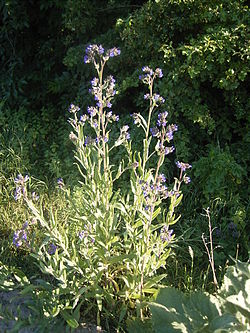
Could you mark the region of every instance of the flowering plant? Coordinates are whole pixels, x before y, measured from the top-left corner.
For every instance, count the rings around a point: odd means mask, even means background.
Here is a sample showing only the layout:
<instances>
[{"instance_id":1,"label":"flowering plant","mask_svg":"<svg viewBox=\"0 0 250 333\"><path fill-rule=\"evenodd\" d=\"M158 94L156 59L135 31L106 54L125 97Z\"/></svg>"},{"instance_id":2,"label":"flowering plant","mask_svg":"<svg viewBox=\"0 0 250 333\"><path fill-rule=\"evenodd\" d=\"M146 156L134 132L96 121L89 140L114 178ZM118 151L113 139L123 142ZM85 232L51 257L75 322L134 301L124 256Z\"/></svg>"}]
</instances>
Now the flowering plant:
<instances>
[{"instance_id":1,"label":"flowering plant","mask_svg":"<svg viewBox=\"0 0 250 333\"><path fill-rule=\"evenodd\" d=\"M142 68L141 81L147 85L149 91L144 97L149 103L148 115L144 118L140 113L132 113L134 123L144 131L143 149L142 153L133 151L130 140L129 125L122 125L118 139L111 143L110 134L112 123L119 121L119 116L112 112L112 100L116 94L115 79L111 75L104 77L105 64L111 58L119 55L121 50L114 48L105 51L101 45L91 45L87 47L84 62L93 64L97 73L91 82L90 92L94 97L95 105L87 107L87 112L79 116L80 108L72 103L69 108L71 116L69 121L73 129L69 136L75 146L75 156L82 179L78 188L72 193L65 185L63 179L58 179L58 187L67 194L70 211L70 219L64 223L59 223L55 215L50 211L50 218L46 219L43 213L28 196L24 178L19 177L16 192L19 198L23 196L34 216L46 230L44 240L32 255L38 259L38 263L42 271L53 276L57 284L55 288L65 301L52 315L60 313L72 327L77 327L76 310L79 312L82 301L88 310L93 307L93 300L95 300L98 326L101 322L101 314L116 320L118 327L127 312L132 311L137 303L138 312L142 318L144 314L143 306L150 296L157 291L157 285L167 274L158 274L159 268L164 268L170 252L170 244L174 237L173 230L169 228L179 220L174 211L183 198L180 188L183 182L187 183L191 180L184 172L192 166L178 161L177 166L180 170L179 178L175 178L173 186L167 184L167 180L161 169L167 155L174 151L174 147L171 143L174 134L178 129L177 125L167 123L167 110L159 113L156 126L151 127L152 113L164 105L165 99L154 91L154 83L157 78L161 78L163 74L160 68L153 70L147 66ZM110 152L123 144L127 150L128 165L122 160L117 167L110 163ZM127 195L122 195L120 191L114 189L114 184L125 171L130 174L130 190ZM149 162L153 155L158 156L155 168L148 168ZM162 202L169 200L168 210L162 210ZM27 241L27 236L22 230L22 239ZM13 237L21 237L21 231Z\"/></svg>"}]
</instances>

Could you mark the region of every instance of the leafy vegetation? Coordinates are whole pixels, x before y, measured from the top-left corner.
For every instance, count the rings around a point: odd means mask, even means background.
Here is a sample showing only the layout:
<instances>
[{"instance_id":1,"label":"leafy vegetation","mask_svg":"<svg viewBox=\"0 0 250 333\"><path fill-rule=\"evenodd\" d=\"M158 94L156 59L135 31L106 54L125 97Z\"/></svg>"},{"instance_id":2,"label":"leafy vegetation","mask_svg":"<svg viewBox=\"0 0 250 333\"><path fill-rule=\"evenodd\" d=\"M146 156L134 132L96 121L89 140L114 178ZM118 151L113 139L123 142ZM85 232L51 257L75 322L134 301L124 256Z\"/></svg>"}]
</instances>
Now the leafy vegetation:
<instances>
[{"instance_id":1,"label":"leafy vegetation","mask_svg":"<svg viewBox=\"0 0 250 333\"><path fill-rule=\"evenodd\" d=\"M118 0L96 1L83 0L39 1L1 0L0 5L0 61L1 65L0 82L0 236L1 287L21 290L31 298L30 307L37 310L30 317L19 321L18 325L33 325L41 330L48 325L56 330L61 319L74 329L83 318L102 325L108 331L126 331L126 318L138 317L133 322L137 330L152 331L153 305L148 307L160 285L168 286L159 293L171 293L191 307L195 298L201 298L211 311L210 316L228 314L214 324L219 330L237 320L243 325L247 325L245 308L239 310L236 296L237 292L228 286L242 280L244 264L227 268L233 257L247 262L249 254L248 220L249 212L249 99L248 95L249 75L249 8L245 0L180 0L162 1ZM90 45L102 45L98 50L101 62L98 68L96 54L93 68L85 64L84 51ZM227 270L223 286L217 291L204 244L210 245L213 240L213 258L219 287ZM155 196L156 178L162 175L160 189L162 195L165 178L170 197ZM186 323L186 330L195 330L188 326L189 315L178 308L179 325ZM102 46L110 50L111 62L103 59ZM211 218L209 229L203 212L208 206ZM92 93L96 101L105 103L103 110L93 104ZM222 293L229 299L234 300L234 305L222 299ZM189 165L180 161L191 161L192 169L185 173ZM247 295L242 295L242 304L246 305ZM175 149L174 154L163 155L163 146L165 153ZM114 82L110 73L116 78L116 87L114 92ZM92 50L90 46L86 55L90 57ZM179 188L184 181L190 185ZM72 118L68 121L69 105ZM217 305L210 307L212 298ZM150 88L147 93L143 82ZM111 49L116 44L120 49ZM178 198L172 191L179 192ZM109 107L112 101L112 114ZM175 303L167 304L173 308Z\"/></svg>"},{"instance_id":2,"label":"leafy vegetation","mask_svg":"<svg viewBox=\"0 0 250 333\"><path fill-rule=\"evenodd\" d=\"M195 292L187 296L181 292L171 287L167 287L160 290L155 301L150 303L150 309L152 313L152 323L147 322L143 323L138 320L130 321L129 333L144 331L153 332L166 332L166 330L171 333L180 332L245 332L249 330L250 320L248 288L249 288L250 278L249 264L238 261L235 266L230 266L225 274L224 281L216 297L203 292Z\"/></svg>"}]
</instances>

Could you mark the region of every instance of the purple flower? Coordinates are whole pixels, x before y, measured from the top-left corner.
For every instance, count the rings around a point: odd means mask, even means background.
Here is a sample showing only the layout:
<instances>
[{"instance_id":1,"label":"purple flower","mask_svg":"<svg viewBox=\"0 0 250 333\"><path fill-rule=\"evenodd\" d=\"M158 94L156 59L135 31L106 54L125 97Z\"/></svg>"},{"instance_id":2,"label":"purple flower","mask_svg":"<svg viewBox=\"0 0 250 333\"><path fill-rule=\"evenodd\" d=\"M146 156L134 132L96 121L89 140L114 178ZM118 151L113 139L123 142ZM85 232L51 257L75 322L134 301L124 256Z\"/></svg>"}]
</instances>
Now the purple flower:
<instances>
[{"instance_id":1,"label":"purple flower","mask_svg":"<svg viewBox=\"0 0 250 333\"><path fill-rule=\"evenodd\" d=\"M158 126L162 126L165 127L167 123L167 120L166 119L168 115L168 112L166 111L164 112L159 114L158 117L157 124Z\"/></svg>"},{"instance_id":2,"label":"purple flower","mask_svg":"<svg viewBox=\"0 0 250 333\"><path fill-rule=\"evenodd\" d=\"M153 96L153 100L156 102L158 102L162 104L165 103L165 99L158 94L154 94Z\"/></svg>"},{"instance_id":3,"label":"purple flower","mask_svg":"<svg viewBox=\"0 0 250 333\"><path fill-rule=\"evenodd\" d=\"M27 175L26 174L24 178L21 174L17 174L19 175L14 179L14 182L18 185L24 186L25 183L29 180L29 176Z\"/></svg>"},{"instance_id":4,"label":"purple flower","mask_svg":"<svg viewBox=\"0 0 250 333\"><path fill-rule=\"evenodd\" d=\"M164 242L170 242L172 240L173 236L173 232L172 228L171 230L168 230L168 226L163 226L161 230L160 237L162 241L162 242L166 243Z\"/></svg>"},{"instance_id":5,"label":"purple flower","mask_svg":"<svg viewBox=\"0 0 250 333\"><path fill-rule=\"evenodd\" d=\"M173 146L169 147L165 147L165 153L164 151L165 155L167 155L171 153L175 150L175 147Z\"/></svg>"},{"instance_id":6,"label":"purple flower","mask_svg":"<svg viewBox=\"0 0 250 333\"><path fill-rule=\"evenodd\" d=\"M156 68L155 73L160 79L161 77L162 79L163 75L162 69L158 68Z\"/></svg>"},{"instance_id":7,"label":"purple flower","mask_svg":"<svg viewBox=\"0 0 250 333\"><path fill-rule=\"evenodd\" d=\"M112 117L112 111L110 111L106 114L106 118L109 119Z\"/></svg>"},{"instance_id":8,"label":"purple flower","mask_svg":"<svg viewBox=\"0 0 250 333\"><path fill-rule=\"evenodd\" d=\"M65 186L64 183L63 179L61 177L57 179L57 183L59 187L59 188L63 188Z\"/></svg>"},{"instance_id":9,"label":"purple flower","mask_svg":"<svg viewBox=\"0 0 250 333\"><path fill-rule=\"evenodd\" d=\"M127 140L131 139L130 138L130 133L126 133L125 138Z\"/></svg>"},{"instance_id":10,"label":"purple flower","mask_svg":"<svg viewBox=\"0 0 250 333\"><path fill-rule=\"evenodd\" d=\"M51 255L55 254L57 247L54 243L50 243L48 247L48 253Z\"/></svg>"},{"instance_id":11,"label":"purple flower","mask_svg":"<svg viewBox=\"0 0 250 333\"><path fill-rule=\"evenodd\" d=\"M108 108L111 108L112 107L112 103L108 101L106 104Z\"/></svg>"},{"instance_id":12,"label":"purple flower","mask_svg":"<svg viewBox=\"0 0 250 333\"><path fill-rule=\"evenodd\" d=\"M185 184L187 184L191 182L191 181L190 177L189 177L185 175L184 174L183 180Z\"/></svg>"},{"instance_id":13,"label":"purple flower","mask_svg":"<svg viewBox=\"0 0 250 333\"><path fill-rule=\"evenodd\" d=\"M85 123L89 118L89 116L85 114L81 116L80 118L80 122L83 126Z\"/></svg>"},{"instance_id":14,"label":"purple flower","mask_svg":"<svg viewBox=\"0 0 250 333\"><path fill-rule=\"evenodd\" d=\"M99 46L95 44L93 45L89 45L86 49L86 55L84 57L84 63L88 63L93 62L95 61L95 57L98 56L100 57L104 52L104 50L102 46L100 44Z\"/></svg>"},{"instance_id":15,"label":"purple flower","mask_svg":"<svg viewBox=\"0 0 250 333\"><path fill-rule=\"evenodd\" d=\"M23 241L27 242L27 235L25 230L21 229L22 230L18 230L14 232L13 241L13 245L17 246L15 247L20 247L23 243Z\"/></svg>"},{"instance_id":16,"label":"purple flower","mask_svg":"<svg viewBox=\"0 0 250 333\"><path fill-rule=\"evenodd\" d=\"M113 118L112 119L117 122L119 121L119 115L113 115Z\"/></svg>"},{"instance_id":17,"label":"purple flower","mask_svg":"<svg viewBox=\"0 0 250 333\"><path fill-rule=\"evenodd\" d=\"M83 231L79 232L79 239L82 240L83 240L83 239L86 235L86 231L85 230L81 230Z\"/></svg>"},{"instance_id":18,"label":"purple flower","mask_svg":"<svg viewBox=\"0 0 250 333\"><path fill-rule=\"evenodd\" d=\"M129 128L129 126L128 125L125 125L121 128L121 132L127 132Z\"/></svg>"},{"instance_id":19,"label":"purple flower","mask_svg":"<svg viewBox=\"0 0 250 333\"><path fill-rule=\"evenodd\" d=\"M169 126L171 127L171 129L173 132L178 131L178 125L174 124L173 124Z\"/></svg>"},{"instance_id":20,"label":"purple flower","mask_svg":"<svg viewBox=\"0 0 250 333\"><path fill-rule=\"evenodd\" d=\"M94 117L97 113L97 109L96 108L91 106L92 107L88 106L87 108L87 112L89 113L91 117Z\"/></svg>"},{"instance_id":21,"label":"purple flower","mask_svg":"<svg viewBox=\"0 0 250 333\"><path fill-rule=\"evenodd\" d=\"M84 145L87 146L88 146L88 145L93 143L93 139L91 137L87 136L86 137L84 141Z\"/></svg>"},{"instance_id":22,"label":"purple flower","mask_svg":"<svg viewBox=\"0 0 250 333\"><path fill-rule=\"evenodd\" d=\"M114 57L120 55L121 52L120 49L119 49L115 47L113 48L108 50L107 52L107 56L110 57Z\"/></svg>"},{"instance_id":23,"label":"purple flower","mask_svg":"<svg viewBox=\"0 0 250 333\"><path fill-rule=\"evenodd\" d=\"M160 174L158 177L158 181L161 183L162 183L166 182L166 178L164 174Z\"/></svg>"},{"instance_id":24,"label":"purple flower","mask_svg":"<svg viewBox=\"0 0 250 333\"><path fill-rule=\"evenodd\" d=\"M192 167L190 164L177 161L176 163L177 167L181 169L183 171L185 171L187 169L193 168Z\"/></svg>"},{"instance_id":25,"label":"purple flower","mask_svg":"<svg viewBox=\"0 0 250 333\"><path fill-rule=\"evenodd\" d=\"M28 225L28 221L25 221L25 222L22 227L23 231L25 229L27 229Z\"/></svg>"},{"instance_id":26,"label":"purple flower","mask_svg":"<svg viewBox=\"0 0 250 333\"><path fill-rule=\"evenodd\" d=\"M17 187L14 193L14 197L15 201L18 201L22 196L22 187L18 186L20 187Z\"/></svg>"},{"instance_id":27,"label":"purple flower","mask_svg":"<svg viewBox=\"0 0 250 333\"><path fill-rule=\"evenodd\" d=\"M141 124L141 120L138 114L136 113L131 114L130 115L134 120L134 124Z\"/></svg>"},{"instance_id":28,"label":"purple flower","mask_svg":"<svg viewBox=\"0 0 250 333\"><path fill-rule=\"evenodd\" d=\"M92 79L91 82L92 87L96 87L98 85L99 81L99 79L95 77L95 78Z\"/></svg>"},{"instance_id":29,"label":"purple flower","mask_svg":"<svg viewBox=\"0 0 250 333\"><path fill-rule=\"evenodd\" d=\"M148 93L144 95L144 99L146 100L150 98L150 94Z\"/></svg>"},{"instance_id":30,"label":"purple flower","mask_svg":"<svg viewBox=\"0 0 250 333\"><path fill-rule=\"evenodd\" d=\"M154 72L153 71L152 69L147 66L144 66L142 69L142 70L144 73L149 75L152 76Z\"/></svg>"},{"instance_id":31,"label":"purple flower","mask_svg":"<svg viewBox=\"0 0 250 333\"><path fill-rule=\"evenodd\" d=\"M101 44L100 46L99 44L99 48L97 49L99 49L99 53L100 55L104 53L104 49Z\"/></svg>"},{"instance_id":32,"label":"purple flower","mask_svg":"<svg viewBox=\"0 0 250 333\"><path fill-rule=\"evenodd\" d=\"M172 140L173 140L173 132L171 131L167 131L169 132L165 132L167 133L165 134L168 141L168 142Z\"/></svg>"},{"instance_id":33,"label":"purple flower","mask_svg":"<svg viewBox=\"0 0 250 333\"><path fill-rule=\"evenodd\" d=\"M153 137L159 137L160 136L160 132L158 128L156 127L152 127L154 128L150 128L150 131Z\"/></svg>"},{"instance_id":34,"label":"purple flower","mask_svg":"<svg viewBox=\"0 0 250 333\"><path fill-rule=\"evenodd\" d=\"M80 109L80 108L72 103L71 102L69 109L67 110L71 113L75 113L81 110Z\"/></svg>"}]
</instances>

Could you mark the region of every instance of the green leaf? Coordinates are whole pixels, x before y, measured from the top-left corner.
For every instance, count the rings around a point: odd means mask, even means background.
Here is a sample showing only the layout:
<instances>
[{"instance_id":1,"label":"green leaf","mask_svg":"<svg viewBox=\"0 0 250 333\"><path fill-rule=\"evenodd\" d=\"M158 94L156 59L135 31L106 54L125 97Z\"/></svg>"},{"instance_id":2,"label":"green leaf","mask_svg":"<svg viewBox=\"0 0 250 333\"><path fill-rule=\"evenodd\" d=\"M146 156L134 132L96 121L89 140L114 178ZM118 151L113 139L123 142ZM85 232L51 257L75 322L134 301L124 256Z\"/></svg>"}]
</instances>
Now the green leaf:
<instances>
[{"instance_id":1,"label":"green leaf","mask_svg":"<svg viewBox=\"0 0 250 333\"><path fill-rule=\"evenodd\" d=\"M240 326L236 318L232 314L228 314L228 313L226 314L221 315L223 316L218 316L216 317L209 323L208 328L211 332L219 332L222 330L228 330L232 328L234 329L236 328L240 328Z\"/></svg>"},{"instance_id":2,"label":"green leaf","mask_svg":"<svg viewBox=\"0 0 250 333\"><path fill-rule=\"evenodd\" d=\"M148 278L148 281L145 283L144 288L150 288L158 284L161 280L167 276L167 274L161 274L157 275L153 277Z\"/></svg>"},{"instance_id":3,"label":"green leaf","mask_svg":"<svg viewBox=\"0 0 250 333\"><path fill-rule=\"evenodd\" d=\"M61 310L61 312L60 312L62 316L66 321L70 327L75 328L77 328L79 325L76 319L66 310Z\"/></svg>"},{"instance_id":4,"label":"green leaf","mask_svg":"<svg viewBox=\"0 0 250 333\"><path fill-rule=\"evenodd\" d=\"M138 318L127 319L127 325L128 333L152 333L152 329L151 322L150 320L145 320L143 321Z\"/></svg>"}]
</instances>

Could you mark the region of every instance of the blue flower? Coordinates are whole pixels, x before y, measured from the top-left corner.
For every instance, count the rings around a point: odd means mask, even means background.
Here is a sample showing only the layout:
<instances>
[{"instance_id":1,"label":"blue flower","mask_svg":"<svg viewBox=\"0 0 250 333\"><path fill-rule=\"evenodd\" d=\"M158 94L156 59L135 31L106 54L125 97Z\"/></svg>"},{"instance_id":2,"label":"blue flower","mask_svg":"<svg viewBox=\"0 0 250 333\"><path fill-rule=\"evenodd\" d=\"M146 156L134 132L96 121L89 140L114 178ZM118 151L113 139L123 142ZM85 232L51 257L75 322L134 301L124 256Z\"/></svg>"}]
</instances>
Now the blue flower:
<instances>
[{"instance_id":1,"label":"blue flower","mask_svg":"<svg viewBox=\"0 0 250 333\"><path fill-rule=\"evenodd\" d=\"M91 82L92 87L96 87L98 85L99 81L99 79L95 77L95 78L92 79Z\"/></svg>"},{"instance_id":2,"label":"blue flower","mask_svg":"<svg viewBox=\"0 0 250 333\"><path fill-rule=\"evenodd\" d=\"M184 170L188 169L192 168L192 164L191 166L190 164L177 161L176 163L177 167L181 169L182 171L186 171Z\"/></svg>"},{"instance_id":3,"label":"blue flower","mask_svg":"<svg viewBox=\"0 0 250 333\"><path fill-rule=\"evenodd\" d=\"M168 131L167 133L166 131L166 137L168 141L174 140L173 139L173 132L172 131Z\"/></svg>"},{"instance_id":4,"label":"blue flower","mask_svg":"<svg viewBox=\"0 0 250 333\"><path fill-rule=\"evenodd\" d=\"M69 109L67 110L71 113L75 113L81 110L80 109L80 108L72 103L71 102Z\"/></svg>"},{"instance_id":5,"label":"blue flower","mask_svg":"<svg viewBox=\"0 0 250 333\"><path fill-rule=\"evenodd\" d=\"M158 126L162 126L165 127L167 123L167 120L166 119L168 115L168 112L166 111L164 112L159 114L158 117L157 124Z\"/></svg>"},{"instance_id":6,"label":"blue flower","mask_svg":"<svg viewBox=\"0 0 250 333\"><path fill-rule=\"evenodd\" d=\"M107 56L110 57L114 57L120 55L121 52L120 49L119 49L115 47L113 48L108 50L107 52Z\"/></svg>"},{"instance_id":7,"label":"blue flower","mask_svg":"<svg viewBox=\"0 0 250 333\"><path fill-rule=\"evenodd\" d=\"M152 127L154 128L150 128L150 131L153 137L159 137L160 133L159 129L156 127Z\"/></svg>"},{"instance_id":8,"label":"blue flower","mask_svg":"<svg viewBox=\"0 0 250 333\"><path fill-rule=\"evenodd\" d=\"M21 229L22 230L18 230L14 232L13 241L13 245L17 246L15 247L20 247L23 243L23 241L26 241L27 243L27 234L25 230Z\"/></svg>"},{"instance_id":9,"label":"blue flower","mask_svg":"<svg viewBox=\"0 0 250 333\"><path fill-rule=\"evenodd\" d=\"M112 107L112 103L108 101L107 103L107 107L110 108Z\"/></svg>"},{"instance_id":10,"label":"blue flower","mask_svg":"<svg viewBox=\"0 0 250 333\"><path fill-rule=\"evenodd\" d=\"M18 201L22 196L22 187L18 186L20 187L17 187L14 193L14 197L15 201Z\"/></svg>"},{"instance_id":11,"label":"blue flower","mask_svg":"<svg viewBox=\"0 0 250 333\"><path fill-rule=\"evenodd\" d=\"M190 177L189 177L185 175L183 178L184 183L187 184L191 182L191 181Z\"/></svg>"},{"instance_id":12,"label":"blue flower","mask_svg":"<svg viewBox=\"0 0 250 333\"><path fill-rule=\"evenodd\" d=\"M100 45L92 44L94 45L89 45L86 49L86 55L84 57L84 63L88 63L93 62L95 61L95 57L98 56L102 56L104 52L104 48Z\"/></svg>"},{"instance_id":13,"label":"blue flower","mask_svg":"<svg viewBox=\"0 0 250 333\"><path fill-rule=\"evenodd\" d=\"M57 179L57 183L59 187L60 188L64 187L64 182L62 178L61 177Z\"/></svg>"},{"instance_id":14,"label":"blue flower","mask_svg":"<svg viewBox=\"0 0 250 333\"><path fill-rule=\"evenodd\" d=\"M158 102L162 104L165 103L165 99L161 96L158 94L154 94L153 96L153 100L156 102Z\"/></svg>"},{"instance_id":15,"label":"blue flower","mask_svg":"<svg viewBox=\"0 0 250 333\"><path fill-rule=\"evenodd\" d=\"M167 155L171 153L175 150L175 147L173 146L169 147L165 147L165 153L164 151L165 155Z\"/></svg>"},{"instance_id":16,"label":"blue flower","mask_svg":"<svg viewBox=\"0 0 250 333\"><path fill-rule=\"evenodd\" d=\"M163 75L162 69L158 68L156 68L155 73L160 79L161 77L162 79Z\"/></svg>"},{"instance_id":17,"label":"blue flower","mask_svg":"<svg viewBox=\"0 0 250 333\"><path fill-rule=\"evenodd\" d=\"M158 181L162 183L166 182L166 178L164 174L160 174L158 177Z\"/></svg>"},{"instance_id":18,"label":"blue flower","mask_svg":"<svg viewBox=\"0 0 250 333\"><path fill-rule=\"evenodd\" d=\"M162 242L170 242L172 240L173 236L173 232L172 228L171 230L168 230L168 226L163 226L161 230L160 239L161 237Z\"/></svg>"},{"instance_id":19,"label":"blue flower","mask_svg":"<svg viewBox=\"0 0 250 333\"><path fill-rule=\"evenodd\" d=\"M97 109L96 108L91 106L92 107L88 106L87 108L87 112L89 113L91 117L94 117L97 113Z\"/></svg>"},{"instance_id":20,"label":"blue flower","mask_svg":"<svg viewBox=\"0 0 250 333\"><path fill-rule=\"evenodd\" d=\"M21 174L17 174L19 175L14 179L14 182L18 185L22 185L22 186L29 180L29 176L27 175L26 174L24 178Z\"/></svg>"},{"instance_id":21,"label":"blue flower","mask_svg":"<svg viewBox=\"0 0 250 333\"><path fill-rule=\"evenodd\" d=\"M54 243L50 243L48 247L48 253L51 255L55 254L57 247Z\"/></svg>"},{"instance_id":22,"label":"blue flower","mask_svg":"<svg viewBox=\"0 0 250 333\"><path fill-rule=\"evenodd\" d=\"M82 230L83 231L79 232L79 239L82 240L83 240L83 239L85 236L86 231Z\"/></svg>"}]
</instances>

